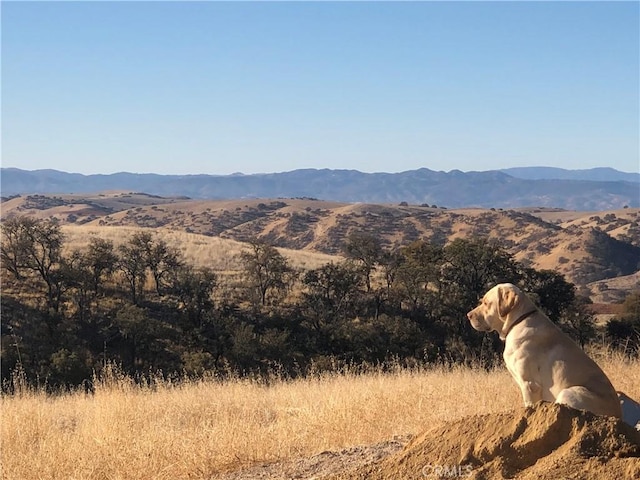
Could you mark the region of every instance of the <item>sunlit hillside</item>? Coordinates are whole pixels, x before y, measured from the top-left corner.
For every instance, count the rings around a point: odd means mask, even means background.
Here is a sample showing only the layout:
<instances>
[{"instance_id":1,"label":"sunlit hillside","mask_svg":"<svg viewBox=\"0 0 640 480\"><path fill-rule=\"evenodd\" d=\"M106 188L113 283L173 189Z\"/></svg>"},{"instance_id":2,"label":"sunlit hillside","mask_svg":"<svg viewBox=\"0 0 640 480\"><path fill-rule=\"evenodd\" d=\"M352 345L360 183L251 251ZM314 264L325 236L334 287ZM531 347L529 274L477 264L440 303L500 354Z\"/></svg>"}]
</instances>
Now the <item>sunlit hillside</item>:
<instances>
[{"instance_id":1,"label":"sunlit hillside","mask_svg":"<svg viewBox=\"0 0 640 480\"><path fill-rule=\"evenodd\" d=\"M247 250L248 244L234 240L163 228L152 229L153 234L180 250L184 258L189 264L208 267L220 274L238 273L242 268L239 256L242 252ZM116 246L127 241L133 234L141 230L136 227L112 227L88 225L84 226L64 225L62 230L66 238L66 245L68 249L81 249L89 244L90 238L95 237L111 240ZM292 267L299 269L312 269L332 261L339 261L343 257L305 250L301 251L283 248L279 248L280 253L290 261Z\"/></svg>"},{"instance_id":2,"label":"sunlit hillside","mask_svg":"<svg viewBox=\"0 0 640 480\"><path fill-rule=\"evenodd\" d=\"M420 240L442 245L457 238L484 237L500 241L517 261L534 268L557 271L579 287L582 295L588 295L596 302L619 302L630 292L640 288L636 278L640 251L640 208L627 208L611 211L570 211L556 208L482 209L477 208L449 209L431 205L340 203L305 198L287 199L195 200L182 197L166 197L130 192L104 192L90 195L30 195L11 198L2 203L2 218L24 215L42 219L55 219L65 226L69 240L80 245L92 235L99 235L117 242L129 233L141 228L150 229L165 237L196 265L208 265L221 274L238 271L237 255L243 243L256 237L278 247L296 268L313 268L344 254L345 241L351 233L372 235L379 239L385 249L393 249Z\"/></svg>"}]
</instances>

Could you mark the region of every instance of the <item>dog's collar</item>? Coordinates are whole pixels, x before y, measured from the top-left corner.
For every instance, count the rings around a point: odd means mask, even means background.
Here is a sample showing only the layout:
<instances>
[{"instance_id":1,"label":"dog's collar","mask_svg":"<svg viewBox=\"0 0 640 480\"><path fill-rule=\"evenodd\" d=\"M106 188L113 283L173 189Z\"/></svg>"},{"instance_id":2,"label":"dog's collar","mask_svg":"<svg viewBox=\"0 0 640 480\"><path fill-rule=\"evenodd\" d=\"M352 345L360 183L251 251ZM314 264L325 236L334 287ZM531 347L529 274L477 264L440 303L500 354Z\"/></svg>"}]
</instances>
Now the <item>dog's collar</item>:
<instances>
[{"instance_id":1,"label":"dog's collar","mask_svg":"<svg viewBox=\"0 0 640 480\"><path fill-rule=\"evenodd\" d=\"M506 339L506 337L513 328L518 324L533 314L538 310L534 309L528 312L527 312L516 319L509 327L508 331L504 332L504 336Z\"/></svg>"}]
</instances>

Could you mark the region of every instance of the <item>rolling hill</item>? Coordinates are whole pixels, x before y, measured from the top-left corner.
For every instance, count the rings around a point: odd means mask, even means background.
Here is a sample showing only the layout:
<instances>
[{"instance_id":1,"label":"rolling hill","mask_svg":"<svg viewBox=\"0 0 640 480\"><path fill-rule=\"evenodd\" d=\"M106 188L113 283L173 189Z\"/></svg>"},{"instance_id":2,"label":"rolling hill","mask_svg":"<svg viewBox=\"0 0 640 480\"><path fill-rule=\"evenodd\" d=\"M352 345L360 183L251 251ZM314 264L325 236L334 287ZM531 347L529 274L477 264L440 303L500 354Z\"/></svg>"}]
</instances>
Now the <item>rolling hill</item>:
<instances>
[{"instance_id":1,"label":"rolling hill","mask_svg":"<svg viewBox=\"0 0 640 480\"><path fill-rule=\"evenodd\" d=\"M491 209L472 208L460 209L446 209L429 206L328 202L310 199L195 200L126 192L113 192L90 195L30 195L13 198L2 203L2 216L27 215L42 218L56 218L63 224L89 228L150 228L199 236L242 241L258 236L278 247L327 255L341 255L345 239L351 232L367 232L379 237L386 248L395 248L423 238L442 245L457 238L480 236L498 239L517 260L538 269L553 269L563 274L571 281L584 288L590 285L602 292L602 281L635 274L640 268L640 207L598 212L584 212L545 208ZM624 287L625 291L637 287L637 279ZM610 291L608 297L618 299L614 291Z\"/></svg>"}]
</instances>

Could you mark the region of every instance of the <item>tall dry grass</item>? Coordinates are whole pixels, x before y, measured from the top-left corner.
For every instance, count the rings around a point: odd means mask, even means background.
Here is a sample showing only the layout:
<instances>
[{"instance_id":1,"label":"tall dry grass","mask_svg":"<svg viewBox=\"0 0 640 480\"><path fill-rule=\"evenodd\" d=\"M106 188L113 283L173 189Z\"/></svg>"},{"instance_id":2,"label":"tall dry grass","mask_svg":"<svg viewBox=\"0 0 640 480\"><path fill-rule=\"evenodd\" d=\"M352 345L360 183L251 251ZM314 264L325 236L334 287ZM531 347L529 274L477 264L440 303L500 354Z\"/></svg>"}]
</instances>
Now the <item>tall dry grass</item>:
<instances>
[{"instance_id":1,"label":"tall dry grass","mask_svg":"<svg viewBox=\"0 0 640 480\"><path fill-rule=\"evenodd\" d=\"M322 451L378 442L409 433L417 433L440 421L447 421L470 415L500 412L520 408L521 402L517 389L506 370L487 371L480 369L456 367L382 372L325 374L297 380L278 380L267 383L254 380L159 382L138 386L125 376L111 375L96 384L95 394L73 393L56 396L25 390L1 399L1 445L2 479L136 479L215 478L216 474L252 464L309 456ZM630 361L620 356L610 354L598 360L616 387L634 398L640 398L640 361Z\"/></svg>"}]
</instances>

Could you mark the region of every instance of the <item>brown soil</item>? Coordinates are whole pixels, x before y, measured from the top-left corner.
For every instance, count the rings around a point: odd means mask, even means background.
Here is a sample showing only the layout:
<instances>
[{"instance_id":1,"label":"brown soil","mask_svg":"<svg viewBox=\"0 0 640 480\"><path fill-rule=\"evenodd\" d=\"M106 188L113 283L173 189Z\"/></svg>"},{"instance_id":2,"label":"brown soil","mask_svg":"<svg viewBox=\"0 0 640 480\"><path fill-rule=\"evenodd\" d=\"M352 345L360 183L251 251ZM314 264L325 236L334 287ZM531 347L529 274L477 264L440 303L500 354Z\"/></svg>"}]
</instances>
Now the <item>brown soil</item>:
<instances>
[{"instance_id":1,"label":"brown soil","mask_svg":"<svg viewBox=\"0 0 640 480\"><path fill-rule=\"evenodd\" d=\"M440 478L556 480L560 478L583 479L640 479L640 433L615 418L602 417L556 404L540 404L520 412L469 417L455 422L434 427L412 440L403 451L378 463L334 476L335 480L390 480L414 478Z\"/></svg>"},{"instance_id":2,"label":"brown soil","mask_svg":"<svg viewBox=\"0 0 640 480\"><path fill-rule=\"evenodd\" d=\"M508 413L474 416L435 426L414 438L405 447L406 438L366 447L356 447L338 452L324 452L311 458L256 467L224 476L224 480L262 479L389 480L436 478L550 480L563 479L640 479L640 433L617 419L598 416L556 404L541 403L533 407Z\"/></svg>"}]
</instances>

